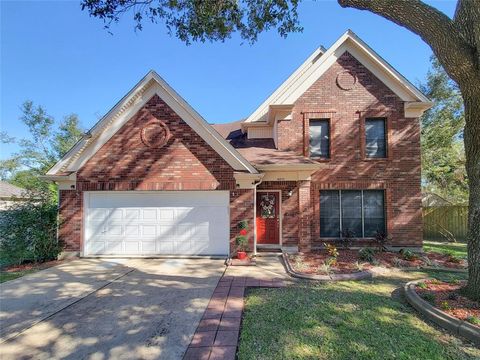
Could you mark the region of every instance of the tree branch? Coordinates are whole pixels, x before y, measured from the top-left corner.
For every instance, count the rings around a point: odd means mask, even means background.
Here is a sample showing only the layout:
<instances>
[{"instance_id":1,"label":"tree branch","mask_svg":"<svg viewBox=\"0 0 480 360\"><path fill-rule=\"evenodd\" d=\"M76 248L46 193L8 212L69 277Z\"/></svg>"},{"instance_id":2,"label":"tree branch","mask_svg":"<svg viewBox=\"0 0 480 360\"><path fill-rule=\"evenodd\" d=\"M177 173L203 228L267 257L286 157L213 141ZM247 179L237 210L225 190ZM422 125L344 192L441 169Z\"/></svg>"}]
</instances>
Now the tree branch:
<instances>
[{"instance_id":1,"label":"tree branch","mask_svg":"<svg viewBox=\"0 0 480 360\"><path fill-rule=\"evenodd\" d=\"M379 15L407 29L420 36L431 48L447 72L456 82L460 84L473 77L479 77L479 72L476 53L477 53L476 47L465 41L464 35L460 33L454 22L447 16L438 10L418 0L401 0L397 1L385 0L337 0L342 7L349 7L361 10L367 10ZM473 0L469 3L474 6L480 2L477 0Z\"/></svg>"}]
</instances>

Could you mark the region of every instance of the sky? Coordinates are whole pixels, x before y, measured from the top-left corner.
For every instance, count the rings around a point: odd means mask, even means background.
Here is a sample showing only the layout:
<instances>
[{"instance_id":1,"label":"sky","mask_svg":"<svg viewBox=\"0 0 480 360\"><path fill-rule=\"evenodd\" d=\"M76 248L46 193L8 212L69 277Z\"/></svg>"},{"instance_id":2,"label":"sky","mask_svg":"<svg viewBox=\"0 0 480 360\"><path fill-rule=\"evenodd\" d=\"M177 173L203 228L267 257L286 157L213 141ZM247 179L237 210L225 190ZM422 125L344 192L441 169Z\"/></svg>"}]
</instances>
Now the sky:
<instances>
[{"instance_id":1,"label":"sky","mask_svg":"<svg viewBox=\"0 0 480 360\"><path fill-rule=\"evenodd\" d=\"M28 99L42 106L58 121L72 112L78 115L84 128L89 129L151 69L156 71L210 123L230 122L247 117L319 46L329 47L349 28L415 85L424 80L430 65L431 50L418 36L401 27L369 12L342 8L334 1L303 1L299 8L299 18L304 29L302 33L291 34L284 40L274 30L261 35L255 44L244 43L237 35L222 43L197 43L187 46L178 39L168 36L165 28L160 24L146 24L143 31L135 31L131 15L124 16L120 23L111 27L111 34L103 28L103 22L81 10L80 1L0 1L0 129L18 139L28 136L26 128L19 120L21 104ZM431 5L452 17L456 1L427 1ZM14 143L0 147L0 158L6 158L18 149Z\"/></svg>"}]
</instances>

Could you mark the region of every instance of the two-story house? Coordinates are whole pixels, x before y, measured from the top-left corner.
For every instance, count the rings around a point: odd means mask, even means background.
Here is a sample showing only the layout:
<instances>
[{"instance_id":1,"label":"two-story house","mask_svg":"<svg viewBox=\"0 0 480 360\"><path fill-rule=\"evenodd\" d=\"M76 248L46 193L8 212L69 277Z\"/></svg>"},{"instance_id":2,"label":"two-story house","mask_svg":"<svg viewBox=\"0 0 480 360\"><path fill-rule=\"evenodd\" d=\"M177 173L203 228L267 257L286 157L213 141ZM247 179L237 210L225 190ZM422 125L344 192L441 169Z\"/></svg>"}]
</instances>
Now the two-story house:
<instances>
[{"instance_id":1,"label":"two-story house","mask_svg":"<svg viewBox=\"0 0 480 360\"><path fill-rule=\"evenodd\" d=\"M264 102L245 120L226 124L210 125L155 72L150 72L93 127L48 173L48 177L59 184L60 218L59 238L67 251L85 256L226 255L234 253L239 221L248 220L248 234L251 250L270 248L307 251L327 241L335 241L348 232L354 235L357 246L365 245L378 232L388 232L391 247L419 248L422 244L420 134L419 116L432 105L425 96L353 33L348 31L328 49L319 48Z\"/></svg>"}]
</instances>

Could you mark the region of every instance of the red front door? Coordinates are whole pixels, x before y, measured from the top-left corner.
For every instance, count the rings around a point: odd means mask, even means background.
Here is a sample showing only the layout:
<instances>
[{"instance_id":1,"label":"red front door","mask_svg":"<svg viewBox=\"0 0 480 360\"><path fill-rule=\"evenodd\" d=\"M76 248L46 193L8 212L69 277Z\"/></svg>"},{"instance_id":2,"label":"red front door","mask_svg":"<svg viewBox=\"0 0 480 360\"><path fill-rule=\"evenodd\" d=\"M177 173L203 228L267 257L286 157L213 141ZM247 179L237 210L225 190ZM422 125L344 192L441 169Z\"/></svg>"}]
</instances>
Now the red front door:
<instances>
[{"instance_id":1,"label":"red front door","mask_svg":"<svg viewBox=\"0 0 480 360\"><path fill-rule=\"evenodd\" d=\"M257 231L257 244L279 244L280 223L279 204L279 192L257 192L257 199L256 223Z\"/></svg>"}]
</instances>

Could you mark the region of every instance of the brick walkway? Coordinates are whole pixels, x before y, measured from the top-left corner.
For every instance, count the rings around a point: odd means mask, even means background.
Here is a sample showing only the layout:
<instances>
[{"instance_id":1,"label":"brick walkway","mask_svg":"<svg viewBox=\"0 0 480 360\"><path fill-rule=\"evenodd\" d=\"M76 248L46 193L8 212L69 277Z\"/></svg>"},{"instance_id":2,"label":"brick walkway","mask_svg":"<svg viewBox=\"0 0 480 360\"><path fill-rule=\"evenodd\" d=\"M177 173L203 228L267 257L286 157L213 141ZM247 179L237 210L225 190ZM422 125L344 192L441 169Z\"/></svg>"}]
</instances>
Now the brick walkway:
<instances>
[{"instance_id":1,"label":"brick walkway","mask_svg":"<svg viewBox=\"0 0 480 360\"><path fill-rule=\"evenodd\" d=\"M244 296L246 287L280 287L284 286L284 280L280 277L264 277L260 278L248 276L225 275L220 280L211 298L207 308L198 326L190 344L184 356L184 360L214 360L218 359L227 360L235 360L238 342L244 304Z\"/></svg>"}]
</instances>

